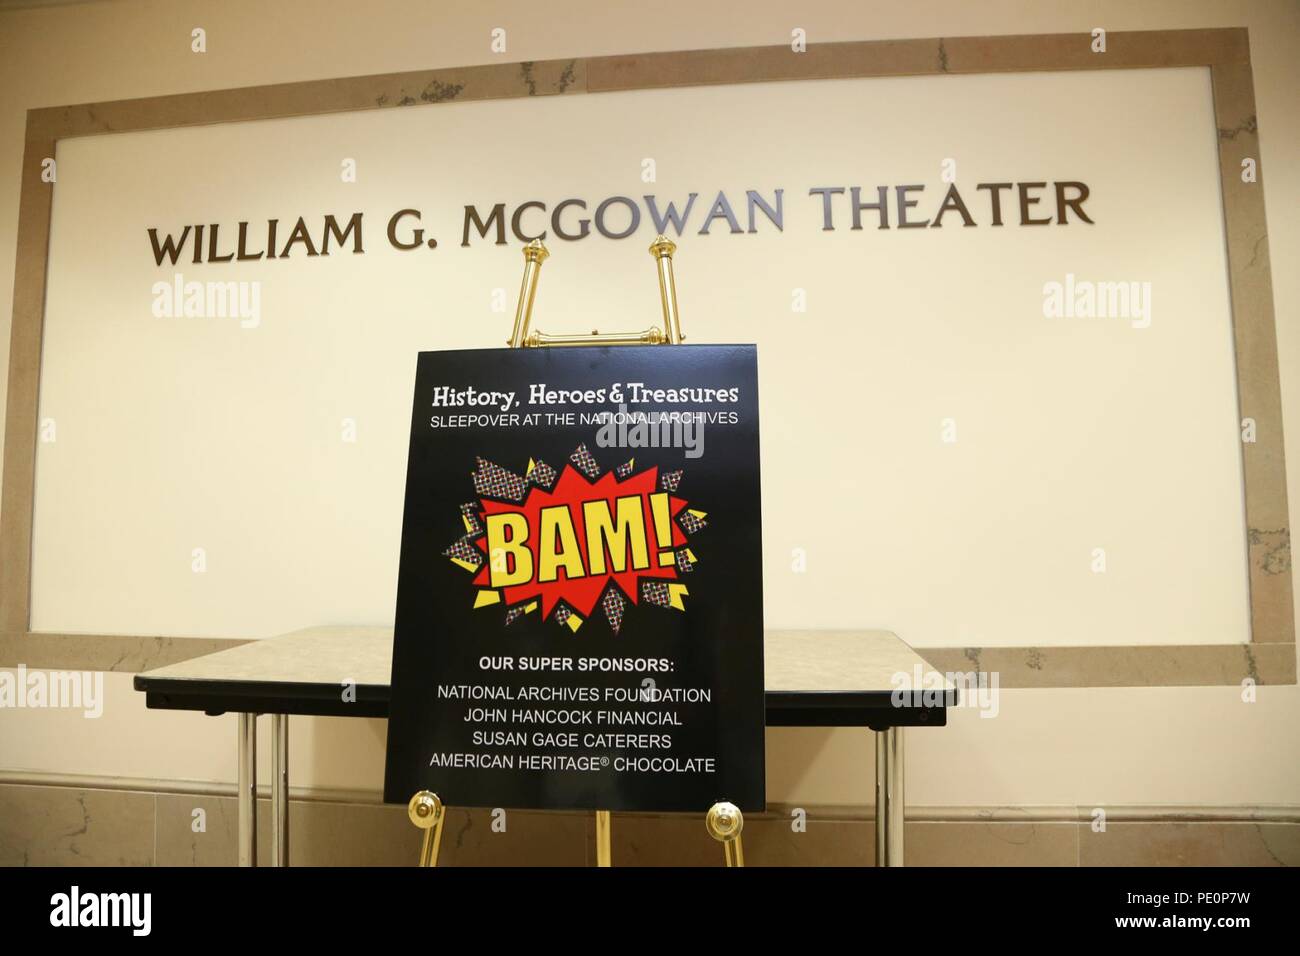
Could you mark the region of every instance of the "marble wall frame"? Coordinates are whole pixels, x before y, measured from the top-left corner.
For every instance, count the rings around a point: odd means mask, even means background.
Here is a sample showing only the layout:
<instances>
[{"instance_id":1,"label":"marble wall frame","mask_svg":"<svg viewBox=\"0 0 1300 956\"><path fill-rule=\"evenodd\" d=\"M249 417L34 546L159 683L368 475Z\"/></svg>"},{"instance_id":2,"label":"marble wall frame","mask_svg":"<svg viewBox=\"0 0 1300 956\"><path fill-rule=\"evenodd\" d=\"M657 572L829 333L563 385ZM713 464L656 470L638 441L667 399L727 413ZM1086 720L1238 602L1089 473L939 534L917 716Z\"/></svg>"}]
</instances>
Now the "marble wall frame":
<instances>
[{"instance_id":1,"label":"marble wall frame","mask_svg":"<svg viewBox=\"0 0 1300 956\"><path fill-rule=\"evenodd\" d=\"M1295 684L1297 670L1280 389L1258 127L1246 29L1109 32L1104 53L1093 53L1091 36L1084 33L892 40L814 44L800 55L783 46L654 53L464 67L320 80L28 110L22 171L0 520L0 665L136 671L196 656L243 641L136 635L51 634L30 632L30 586L42 331L53 184L42 182L41 165L62 138L341 112L544 95L576 95L642 89L828 78L1208 66L1211 74L1220 161L1240 415L1255 420L1257 441L1242 444L1252 637L1246 644L925 648L924 654L941 670L997 670L1002 687L1236 685L1248 678L1262 684ZM1241 163L1248 158L1258 161L1259 182L1242 182Z\"/></svg>"}]
</instances>

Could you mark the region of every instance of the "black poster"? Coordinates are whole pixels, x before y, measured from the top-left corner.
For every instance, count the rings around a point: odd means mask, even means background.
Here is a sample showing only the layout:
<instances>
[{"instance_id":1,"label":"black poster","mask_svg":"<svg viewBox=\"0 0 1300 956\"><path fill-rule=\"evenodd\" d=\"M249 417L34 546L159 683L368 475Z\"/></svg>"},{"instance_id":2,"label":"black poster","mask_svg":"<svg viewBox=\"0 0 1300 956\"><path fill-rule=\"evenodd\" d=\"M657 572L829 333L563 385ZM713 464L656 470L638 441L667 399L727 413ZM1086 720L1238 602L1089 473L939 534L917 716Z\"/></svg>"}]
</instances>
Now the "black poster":
<instances>
[{"instance_id":1,"label":"black poster","mask_svg":"<svg viewBox=\"0 0 1300 956\"><path fill-rule=\"evenodd\" d=\"M431 352L419 355L409 452L395 627L385 800L404 803L421 788L435 791L448 806L703 812L723 799L747 811L764 809L764 707L758 404L755 347L682 345Z\"/></svg>"}]
</instances>

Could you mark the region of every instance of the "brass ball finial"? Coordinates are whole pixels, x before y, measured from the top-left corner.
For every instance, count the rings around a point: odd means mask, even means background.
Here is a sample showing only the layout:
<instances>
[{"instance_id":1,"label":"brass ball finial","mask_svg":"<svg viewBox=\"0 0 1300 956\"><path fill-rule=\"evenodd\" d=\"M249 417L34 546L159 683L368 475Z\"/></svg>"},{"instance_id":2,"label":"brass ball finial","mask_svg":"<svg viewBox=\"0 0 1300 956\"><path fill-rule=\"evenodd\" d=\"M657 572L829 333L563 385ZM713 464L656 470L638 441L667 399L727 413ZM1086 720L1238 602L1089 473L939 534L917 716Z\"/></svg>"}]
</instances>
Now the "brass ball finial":
<instances>
[{"instance_id":1,"label":"brass ball finial","mask_svg":"<svg viewBox=\"0 0 1300 956\"><path fill-rule=\"evenodd\" d=\"M543 242L539 239L534 239L525 245L523 252L525 260L531 262L535 262L539 264L549 257L549 252Z\"/></svg>"},{"instance_id":2,"label":"brass ball finial","mask_svg":"<svg viewBox=\"0 0 1300 956\"><path fill-rule=\"evenodd\" d=\"M649 247L649 251L653 258L671 258L675 252L677 247L675 243L664 235L660 234L654 239Z\"/></svg>"},{"instance_id":3,"label":"brass ball finial","mask_svg":"<svg viewBox=\"0 0 1300 956\"><path fill-rule=\"evenodd\" d=\"M714 804L710 809L706 817L706 827L711 837L720 842L726 842L740 836L743 829L743 817L740 810L733 804L728 802L720 802Z\"/></svg>"},{"instance_id":4,"label":"brass ball finial","mask_svg":"<svg viewBox=\"0 0 1300 956\"><path fill-rule=\"evenodd\" d=\"M408 805L408 816L412 824L421 829L427 830L435 827L441 818L444 808L443 803L437 795L427 790L422 790L414 795Z\"/></svg>"}]
</instances>

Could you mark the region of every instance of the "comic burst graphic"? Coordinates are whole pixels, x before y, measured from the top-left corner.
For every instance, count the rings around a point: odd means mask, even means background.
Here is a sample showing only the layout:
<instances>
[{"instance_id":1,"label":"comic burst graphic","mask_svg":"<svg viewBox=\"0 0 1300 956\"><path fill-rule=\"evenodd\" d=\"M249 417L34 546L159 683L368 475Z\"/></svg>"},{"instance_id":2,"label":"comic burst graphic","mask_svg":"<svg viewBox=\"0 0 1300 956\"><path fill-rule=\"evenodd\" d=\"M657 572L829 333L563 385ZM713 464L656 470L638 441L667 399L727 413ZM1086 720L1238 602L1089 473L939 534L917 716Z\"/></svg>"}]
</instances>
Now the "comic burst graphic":
<instances>
[{"instance_id":1,"label":"comic burst graphic","mask_svg":"<svg viewBox=\"0 0 1300 956\"><path fill-rule=\"evenodd\" d=\"M630 605L645 603L685 612L684 598L689 593L680 576L693 571L697 560L687 540L707 526L707 515L676 495L684 474L680 469L661 474L657 466L636 472L634 459L604 472L586 445L579 445L559 471L542 461L531 459L523 476L480 457L471 478L477 499L459 506L465 533L442 552L452 563L473 575L475 609L504 606L506 626L532 612L577 632L599 605L611 630L618 635Z\"/></svg>"}]
</instances>

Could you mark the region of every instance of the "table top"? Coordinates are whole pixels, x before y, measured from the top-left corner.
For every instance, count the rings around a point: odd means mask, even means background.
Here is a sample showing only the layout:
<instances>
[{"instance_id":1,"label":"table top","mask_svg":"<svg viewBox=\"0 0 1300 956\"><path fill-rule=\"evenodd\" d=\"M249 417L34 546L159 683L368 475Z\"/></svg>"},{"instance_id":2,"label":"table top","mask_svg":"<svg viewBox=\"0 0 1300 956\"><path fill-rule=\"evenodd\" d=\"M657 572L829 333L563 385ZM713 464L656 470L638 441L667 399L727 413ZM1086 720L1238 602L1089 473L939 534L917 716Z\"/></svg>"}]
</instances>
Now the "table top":
<instances>
[{"instance_id":1,"label":"table top","mask_svg":"<svg viewBox=\"0 0 1300 956\"><path fill-rule=\"evenodd\" d=\"M228 711L379 717L387 715L392 654L392 627L332 626L309 628L261 640L136 675L135 688L146 693L150 708L196 710L217 713ZM771 630L765 633L764 656L769 726L940 726L946 722L946 706L955 703L954 685L897 636L884 630L840 631ZM910 688L943 687L950 694L935 704L934 695L898 706L893 698L898 674L907 674Z\"/></svg>"}]
</instances>

